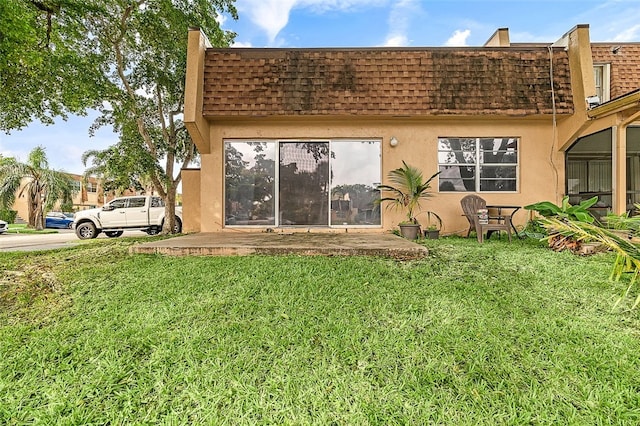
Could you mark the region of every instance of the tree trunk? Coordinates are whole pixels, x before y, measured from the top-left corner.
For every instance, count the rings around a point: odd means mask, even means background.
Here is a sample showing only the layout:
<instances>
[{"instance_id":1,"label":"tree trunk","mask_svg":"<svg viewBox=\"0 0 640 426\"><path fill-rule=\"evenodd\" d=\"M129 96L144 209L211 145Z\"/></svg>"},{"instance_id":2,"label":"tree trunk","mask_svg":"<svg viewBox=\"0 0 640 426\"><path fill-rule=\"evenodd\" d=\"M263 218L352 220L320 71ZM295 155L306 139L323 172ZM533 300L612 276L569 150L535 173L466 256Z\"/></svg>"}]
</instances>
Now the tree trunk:
<instances>
[{"instance_id":1,"label":"tree trunk","mask_svg":"<svg viewBox=\"0 0 640 426\"><path fill-rule=\"evenodd\" d=\"M35 202L32 198L31 194L29 194L28 209L28 227L31 228L35 228L36 226L36 215L37 207Z\"/></svg>"},{"instance_id":2,"label":"tree trunk","mask_svg":"<svg viewBox=\"0 0 640 426\"><path fill-rule=\"evenodd\" d=\"M173 234L176 222L175 217L176 191L176 187L171 183L169 183L167 189L165 203L165 218L164 225L162 231L163 234Z\"/></svg>"},{"instance_id":3,"label":"tree trunk","mask_svg":"<svg viewBox=\"0 0 640 426\"><path fill-rule=\"evenodd\" d=\"M37 230L44 230L43 204L40 192L35 191L35 192L29 194L30 199L29 206L29 227L33 227Z\"/></svg>"}]
</instances>

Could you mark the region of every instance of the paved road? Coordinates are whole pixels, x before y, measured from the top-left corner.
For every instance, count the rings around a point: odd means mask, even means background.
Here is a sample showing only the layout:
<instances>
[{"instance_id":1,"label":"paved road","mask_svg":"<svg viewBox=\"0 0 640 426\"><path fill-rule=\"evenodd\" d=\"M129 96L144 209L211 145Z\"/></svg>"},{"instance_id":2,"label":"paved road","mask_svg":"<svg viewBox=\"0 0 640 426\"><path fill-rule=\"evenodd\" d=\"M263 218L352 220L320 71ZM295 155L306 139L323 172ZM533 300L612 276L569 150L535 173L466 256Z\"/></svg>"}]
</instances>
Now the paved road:
<instances>
[{"instance_id":1,"label":"paved road","mask_svg":"<svg viewBox=\"0 0 640 426\"><path fill-rule=\"evenodd\" d=\"M78 244L81 240L78 239L73 230L59 230L59 232L54 234L7 234L9 233L0 234L0 252L15 251L27 251L57 249L67 247L71 245ZM146 234L140 231L125 231L124 236L145 236ZM100 234L98 238L107 238L104 234Z\"/></svg>"}]
</instances>

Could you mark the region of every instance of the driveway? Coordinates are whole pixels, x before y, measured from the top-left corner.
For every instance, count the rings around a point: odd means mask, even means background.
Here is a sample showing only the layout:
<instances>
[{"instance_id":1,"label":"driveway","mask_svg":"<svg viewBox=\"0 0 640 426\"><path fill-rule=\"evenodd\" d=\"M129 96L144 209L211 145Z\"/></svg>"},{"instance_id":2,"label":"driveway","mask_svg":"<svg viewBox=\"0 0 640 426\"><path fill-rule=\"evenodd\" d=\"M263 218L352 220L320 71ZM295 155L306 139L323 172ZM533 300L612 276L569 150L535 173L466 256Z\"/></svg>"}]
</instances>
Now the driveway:
<instances>
[{"instance_id":1,"label":"driveway","mask_svg":"<svg viewBox=\"0 0 640 426\"><path fill-rule=\"evenodd\" d=\"M17 251L27 251L55 249L67 247L71 245L78 244L81 240L78 239L73 230L59 230L58 233L46 234L0 234L0 252ZM134 236L138 237L148 235L140 231L125 231L124 236ZM103 233L97 238L108 238Z\"/></svg>"}]
</instances>

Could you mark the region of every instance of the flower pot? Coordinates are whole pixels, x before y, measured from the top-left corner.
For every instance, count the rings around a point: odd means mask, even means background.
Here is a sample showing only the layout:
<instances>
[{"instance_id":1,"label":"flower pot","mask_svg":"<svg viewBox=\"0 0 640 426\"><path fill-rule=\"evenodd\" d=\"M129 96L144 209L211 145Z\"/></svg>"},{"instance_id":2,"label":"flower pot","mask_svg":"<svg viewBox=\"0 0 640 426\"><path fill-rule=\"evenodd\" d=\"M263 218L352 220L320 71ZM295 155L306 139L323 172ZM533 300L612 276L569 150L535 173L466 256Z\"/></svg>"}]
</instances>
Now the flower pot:
<instances>
[{"instance_id":1,"label":"flower pot","mask_svg":"<svg viewBox=\"0 0 640 426\"><path fill-rule=\"evenodd\" d=\"M419 234L420 234L420 225L418 224L401 224L399 225L400 229L400 233L404 238L412 240L417 239Z\"/></svg>"},{"instance_id":2,"label":"flower pot","mask_svg":"<svg viewBox=\"0 0 640 426\"><path fill-rule=\"evenodd\" d=\"M435 229L436 230L426 230L425 233L425 237L429 239L438 239L439 237L439 230Z\"/></svg>"}]
</instances>

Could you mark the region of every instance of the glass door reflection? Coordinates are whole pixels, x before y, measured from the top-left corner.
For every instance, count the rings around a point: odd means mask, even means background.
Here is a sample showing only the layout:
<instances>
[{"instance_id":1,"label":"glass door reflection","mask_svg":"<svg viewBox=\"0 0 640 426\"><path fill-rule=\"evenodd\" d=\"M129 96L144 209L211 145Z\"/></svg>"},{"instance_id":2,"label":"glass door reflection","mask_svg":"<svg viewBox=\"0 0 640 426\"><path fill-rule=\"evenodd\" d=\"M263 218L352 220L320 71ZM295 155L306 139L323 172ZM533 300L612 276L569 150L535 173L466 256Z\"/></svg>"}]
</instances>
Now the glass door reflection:
<instances>
[{"instance_id":1,"label":"glass door reflection","mask_svg":"<svg viewBox=\"0 0 640 426\"><path fill-rule=\"evenodd\" d=\"M279 226L328 226L329 213L328 209L329 175L329 142L307 141L303 142L279 142Z\"/></svg>"}]
</instances>

